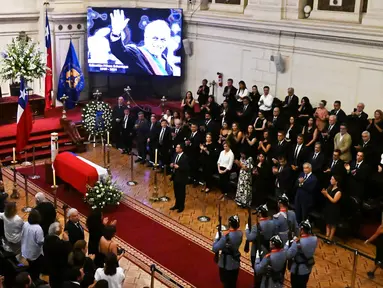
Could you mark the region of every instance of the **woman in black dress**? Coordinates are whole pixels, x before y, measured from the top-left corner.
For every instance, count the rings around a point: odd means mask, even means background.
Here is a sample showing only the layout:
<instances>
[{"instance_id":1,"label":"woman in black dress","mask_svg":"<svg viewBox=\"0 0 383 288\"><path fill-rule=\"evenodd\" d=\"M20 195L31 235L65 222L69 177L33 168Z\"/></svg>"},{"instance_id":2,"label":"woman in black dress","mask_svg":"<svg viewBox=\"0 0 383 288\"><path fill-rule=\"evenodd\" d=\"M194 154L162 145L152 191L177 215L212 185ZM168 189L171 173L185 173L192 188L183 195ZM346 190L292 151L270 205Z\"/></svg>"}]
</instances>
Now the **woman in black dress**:
<instances>
[{"instance_id":1,"label":"woman in black dress","mask_svg":"<svg viewBox=\"0 0 383 288\"><path fill-rule=\"evenodd\" d=\"M334 235L338 224L340 219L340 204L339 200L342 198L342 194L338 186L339 178L336 174L330 178L330 185L327 190L323 188L322 193L327 199L324 211L325 220L326 224L326 239L327 239L326 243L331 244Z\"/></svg>"},{"instance_id":2,"label":"woman in black dress","mask_svg":"<svg viewBox=\"0 0 383 288\"><path fill-rule=\"evenodd\" d=\"M235 158L235 159L239 159L239 147L242 140L243 134L239 129L238 124L239 123L233 123L232 126L232 130L231 132L226 139L226 141L234 154Z\"/></svg>"},{"instance_id":3,"label":"woman in black dress","mask_svg":"<svg viewBox=\"0 0 383 288\"><path fill-rule=\"evenodd\" d=\"M252 91L249 94L249 96L251 100L251 104L255 113L257 113L259 109L258 103L261 96L261 94L259 93L257 85L253 85L252 87Z\"/></svg>"},{"instance_id":4,"label":"woman in black dress","mask_svg":"<svg viewBox=\"0 0 383 288\"><path fill-rule=\"evenodd\" d=\"M289 119L289 124L286 126L285 131L285 140L291 144L296 144L297 135L299 134L301 130L300 129L299 124L298 124L293 116L292 115Z\"/></svg>"},{"instance_id":5,"label":"woman in black dress","mask_svg":"<svg viewBox=\"0 0 383 288\"><path fill-rule=\"evenodd\" d=\"M258 114L258 116L255 121L253 125L256 132L256 138L259 140L263 139L262 138L263 133L266 129L267 120L261 111L259 111Z\"/></svg>"},{"instance_id":6,"label":"woman in black dress","mask_svg":"<svg viewBox=\"0 0 383 288\"><path fill-rule=\"evenodd\" d=\"M318 138L318 130L316 126L315 125L314 118L310 116L307 122L307 123L302 130L302 133L304 137L304 142L306 147L312 151L314 150L314 147L316 142Z\"/></svg>"},{"instance_id":7,"label":"woman in black dress","mask_svg":"<svg viewBox=\"0 0 383 288\"><path fill-rule=\"evenodd\" d=\"M192 115L194 115L194 110L195 100L193 99L193 95L191 91L188 91L186 94L185 98L183 99L181 103L181 107L183 111L183 113L187 112Z\"/></svg>"},{"instance_id":8,"label":"woman in black dress","mask_svg":"<svg viewBox=\"0 0 383 288\"><path fill-rule=\"evenodd\" d=\"M202 168L203 173L203 177L205 184L205 189L202 189L202 191L208 193L212 189L213 177L212 177L217 171L217 166L216 164L218 159L218 155L217 146L212 141L212 134L207 132L206 137L206 141L204 144L200 144L200 161Z\"/></svg>"},{"instance_id":9,"label":"woman in black dress","mask_svg":"<svg viewBox=\"0 0 383 288\"><path fill-rule=\"evenodd\" d=\"M248 157L252 157L252 159L253 159L257 158L255 157L257 153L256 149L257 145L256 144L257 140L253 125L248 125L248 126L247 130L242 139L242 150Z\"/></svg>"},{"instance_id":10,"label":"woman in black dress","mask_svg":"<svg viewBox=\"0 0 383 288\"><path fill-rule=\"evenodd\" d=\"M375 277L375 273L378 268L383 268L383 224L377 228L377 229L375 233L369 239L365 241L365 244L375 241L376 249L375 267L373 271L369 271L367 274L370 279L372 279Z\"/></svg>"},{"instance_id":11,"label":"woman in black dress","mask_svg":"<svg viewBox=\"0 0 383 288\"><path fill-rule=\"evenodd\" d=\"M104 257L99 252L99 243L102 236L103 236L105 225L107 225L109 220L108 217L103 218L102 213L100 209L94 209L88 217L86 221L86 225L88 229L89 233L88 254L91 255L95 255L94 263L98 267L104 267ZM112 225L116 225L116 219L110 224Z\"/></svg>"},{"instance_id":12,"label":"woman in black dress","mask_svg":"<svg viewBox=\"0 0 383 288\"><path fill-rule=\"evenodd\" d=\"M371 132L370 133L371 141L375 143L381 149L377 152L383 152L383 150L381 144L383 141L383 114L382 110L376 110L374 113L374 119L370 119L369 121L369 125L367 127L367 131Z\"/></svg>"},{"instance_id":13,"label":"woman in black dress","mask_svg":"<svg viewBox=\"0 0 383 288\"><path fill-rule=\"evenodd\" d=\"M265 153L261 152L258 156L252 172L253 176L252 183L253 183L252 188L252 206L258 206L264 204L267 198L268 191L271 191L270 183L274 183L270 180L271 172L271 168L266 161L266 157Z\"/></svg>"},{"instance_id":14,"label":"woman in black dress","mask_svg":"<svg viewBox=\"0 0 383 288\"><path fill-rule=\"evenodd\" d=\"M205 119L205 114L210 111L211 119L215 121L219 118L219 113L220 109L218 104L216 103L213 95L210 95L207 100L207 103L203 105L202 105L200 114L203 118L204 121Z\"/></svg>"},{"instance_id":15,"label":"woman in black dress","mask_svg":"<svg viewBox=\"0 0 383 288\"><path fill-rule=\"evenodd\" d=\"M268 155L268 154L270 151L271 147L271 143L269 137L269 133L267 130L263 132L262 140L260 141L259 142L258 149L258 153L263 153L265 156L267 161Z\"/></svg>"},{"instance_id":16,"label":"woman in black dress","mask_svg":"<svg viewBox=\"0 0 383 288\"><path fill-rule=\"evenodd\" d=\"M297 122L302 126L306 125L308 118L313 116L314 111L312 106L308 97L303 97L301 100L301 104L298 109L298 120Z\"/></svg>"}]
</instances>

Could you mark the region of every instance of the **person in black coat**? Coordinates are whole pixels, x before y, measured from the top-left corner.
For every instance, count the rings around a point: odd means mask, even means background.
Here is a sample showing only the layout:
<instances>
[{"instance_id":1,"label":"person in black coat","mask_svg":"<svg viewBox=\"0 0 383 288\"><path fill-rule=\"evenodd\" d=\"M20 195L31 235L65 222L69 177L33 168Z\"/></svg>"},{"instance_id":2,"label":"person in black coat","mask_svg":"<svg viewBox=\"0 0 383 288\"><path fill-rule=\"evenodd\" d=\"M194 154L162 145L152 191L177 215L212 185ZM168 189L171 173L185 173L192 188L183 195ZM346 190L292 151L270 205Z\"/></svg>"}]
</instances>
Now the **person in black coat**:
<instances>
[{"instance_id":1,"label":"person in black coat","mask_svg":"<svg viewBox=\"0 0 383 288\"><path fill-rule=\"evenodd\" d=\"M273 163L274 164L278 164L279 160L278 162L279 157L283 156L285 159L287 156L290 145L286 140L284 131L279 131L277 134L277 140L276 142L272 144L271 151L271 159ZM281 196L283 194L282 192Z\"/></svg>"},{"instance_id":2,"label":"person in black coat","mask_svg":"<svg viewBox=\"0 0 383 288\"><path fill-rule=\"evenodd\" d=\"M203 126L203 131L206 133L210 133L213 139L213 142L217 142L218 140L218 139L220 128L218 124L212 117L211 113L209 112L208 111L205 115L205 122Z\"/></svg>"},{"instance_id":3,"label":"person in black coat","mask_svg":"<svg viewBox=\"0 0 383 288\"><path fill-rule=\"evenodd\" d=\"M280 108L279 107L275 107L273 110L273 116L270 116L272 117L267 120L269 120L267 124L268 125L269 135L271 138L272 142L275 142L276 140L278 131L283 131L285 123L283 118L280 112Z\"/></svg>"},{"instance_id":4,"label":"person in black coat","mask_svg":"<svg viewBox=\"0 0 383 288\"><path fill-rule=\"evenodd\" d=\"M328 124L326 129L320 133L319 134L319 141L322 145L322 149L325 154L325 158L328 159L332 158L332 154L334 149L334 140L335 136L340 130L340 126L335 115L330 115L329 118L329 124Z\"/></svg>"},{"instance_id":5,"label":"person in black coat","mask_svg":"<svg viewBox=\"0 0 383 288\"><path fill-rule=\"evenodd\" d=\"M114 143L119 149L118 144L120 141L120 135L121 129L120 131L121 125L121 120L123 119L125 106L124 103L124 99L122 96L118 98L118 104L113 108L112 115L112 134L111 132L112 139L111 139L113 144Z\"/></svg>"},{"instance_id":6,"label":"person in black coat","mask_svg":"<svg viewBox=\"0 0 383 288\"><path fill-rule=\"evenodd\" d=\"M292 147L288 156L288 162L295 174L299 173L303 168L303 164L306 162L307 158L308 150L305 146L304 143L304 139L302 134L297 135L297 144L293 146Z\"/></svg>"},{"instance_id":7,"label":"person in black coat","mask_svg":"<svg viewBox=\"0 0 383 288\"><path fill-rule=\"evenodd\" d=\"M220 116L220 123L222 127L223 123L227 123L230 128L233 122L234 122L236 118L235 111L233 107L228 104L230 103L226 100L224 100L222 104Z\"/></svg>"},{"instance_id":8,"label":"person in black coat","mask_svg":"<svg viewBox=\"0 0 383 288\"><path fill-rule=\"evenodd\" d=\"M40 225L43 230L44 234L44 236L48 234L48 232L50 225L56 221L56 211L52 203L46 201L45 194L41 192L37 192L35 196L36 205L35 209L40 213L41 219Z\"/></svg>"},{"instance_id":9,"label":"person in black coat","mask_svg":"<svg viewBox=\"0 0 383 288\"><path fill-rule=\"evenodd\" d=\"M68 234L70 243L73 245L79 240L84 240L84 229L79 221L79 214L77 210L78 209L72 208L68 210L67 214L68 220L65 226L65 227L64 231Z\"/></svg>"},{"instance_id":10,"label":"person in black coat","mask_svg":"<svg viewBox=\"0 0 383 288\"><path fill-rule=\"evenodd\" d=\"M134 131L135 120L133 115L130 113L130 109L125 107L124 111L124 115L120 123L121 123L121 132L122 130L121 137L121 146L124 151L123 152L124 154L128 154L132 151L132 146Z\"/></svg>"},{"instance_id":11,"label":"person in black coat","mask_svg":"<svg viewBox=\"0 0 383 288\"><path fill-rule=\"evenodd\" d=\"M213 140L212 134L208 132L205 138L206 142L200 145L200 164L202 167L203 175L203 179L205 183L205 187L204 192L208 193L212 189L213 183L213 176L217 171L217 165L216 165L218 158L218 152L216 143Z\"/></svg>"},{"instance_id":12,"label":"person in black coat","mask_svg":"<svg viewBox=\"0 0 383 288\"><path fill-rule=\"evenodd\" d=\"M66 274L67 281L64 282L62 286L62 288L81 288L81 284L80 283L82 282L84 275L80 270L80 268L76 267L72 267L74 268L70 268Z\"/></svg>"},{"instance_id":13,"label":"person in black coat","mask_svg":"<svg viewBox=\"0 0 383 288\"><path fill-rule=\"evenodd\" d=\"M257 84L252 86L252 90L249 94L249 96L251 100L251 104L255 115L258 115L259 109L258 103L260 99L261 95L258 90Z\"/></svg>"},{"instance_id":14,"label":"person in black coat","mask_svg":"<svg viewBox=\"0 0 383 288\"><path fill-rule=\"evenodd\" d=\"M148 121L144 117L144 113L139 111L138 115L138 119L135 124L135 132L136 136L135 136L138 153L139 158L134 162L138 163L136 162L141 162L141 164L145 164L146 160L146 151L147 142L149 131L149 125Z\"/></svg>"},{"instance_id":15,"label":"person in black coat","mask_svg":"<svg viewBox=\"0 0 383 288\"><path fill-rule=\"evenodd\" d=\"M347 115L346 114L341 108L341 101L337 100L338 101L335 101L333 105L334 109L330 111L329 115L335 115L337 118L337 122L340 123L345 123L347 119Z\"/></svg>"},{"instance_id":16,"label":"person in black coat","mask_svg":"<svg viewBox=\"0 0 383 288\"><path fill-rule=\"evenodd\" d=\"M167 120L163 119L161 121L161 127L158 133L158 141L159 161L162 166L166 166L168 170L169 171L170 171L169 167L170 161L170 154L172 146L172 137L171 133L172 133L171 129L168 125L168 124Z\"/></svg>"},{"instance_id":17,"label":"person in black coat","mask_svg":"<svg viewBox=\"0 0 383 288\"><path fill-rule=\"evenodd\" d=\"M233 86L233 79L229 78L227 81L227 86L224 87L223 97L228 102L230 107L234 107L233 108L237 106L237 102L236 98L237 90L238 89Z\"/></svg>"},{"instance_id":18,"label":"person in black coat","mask_svg":"<svg viewBox=\"0 0 383 288\"><path fill-rule=\"evenodd\" d=\"M199 168L198 161L195 160L199 158L200 147L200 143L201 145L203 139L202 137L202 133L198 131L198 126L194 122L191 126L191 132L186 141L185 142L185 151L190 161L189 166L190 164L190 176L192 180L194 186L196 186L198 182L198 170Z\"/></svg>"},{"instance_id":19,"label":"person in black coat","mask_svg":"<svg viewBox=\"0 0 383 288\"><path fill-rule=\"evenodd\" d=\"M154 163L155 161L155 150L158 149L159 141L159 132L161 128L160 124L157 120L155 115L151 115L151 120L149 126L149 131L148 135L147 144L149 147L149 153L150 161ZM148 167L152 167L153 165L149 162L147 165Z\"/></svg>"},{"instance_id":20,"label":"person in black coat","mask_svg":"<svg viewBox=\"0 0 383 288\"><path fill-rule=\"evenodd\" d=\"M245 96L242 100L242 107L240 107L238 113L237 111L237 116L240 128L242 131L246 131L247 127L252 123L254 112L253 113L253 108L250 103L250 98L247 96Z\"/></svg>"},{"instance_id":21,"label":"person in black coat","mask_svg":"<svg viewBox=\"0 0 383 288\"><path fill-rule=\"evenodd\" d=\"M361 139L361 133L366 130L366 126L367 127L369 123L368 118L368 114L363 111L365 107L363 103L358 103L357 106L351 114L347 116L347 121L348 132L351 136L353 142L353 146L357 146Z\"/></svg>"},{"instance_id":22,"label":"person in black coat","mask_svg":"<svg viewBox=\"0 0 383 288\"><path fill-rule=\"evenodd\" d=\"M302 129L296 121L296 119L292 116L289 117L289 122L286 126L284 130L285 132L285 136L286 140L291 146L296 144L297 136L299 134L302 132Z\"/></svg>"},{"instance_id":23,"label":"person in black coat","mask_svg":"<svg viewBox=\"0 0 383 288\"><path fill-rule=\"evenodd\" d=\"M346 174L346 170L344 166L345 162L340 159L341 150L337 149L333 151L333 155L331 160L329 160L323 171L324 175L324 176L323 180L321 184L321 188L327 188L330 182L331 177L333 176L337 176L340 181L341 186L345 179Z\"/></svg>"},{"instance_id":24,"label":"person in black coat","mask_svg":"<svg viewBox=\"0 0 383 288\"><path fill-rule=\"evenodd\" d=\"M294 88L290 87L287 91L288 95L286 96L284 101L283 104L283 111L285 115L285 117L289 117L291 116L295 117L297 114L299 104L299 100L297 96L294 93Z\"/></svg>"},{"instance_id":25,"label":"person in black coat","mask_svg":"<svg viewBox=\"0 0 383 288\"><path fill-rule=\"evenodd\" d=\"M67 233L63 233L61 240L59 237L63 230L61 225L59 222L55 222L50 225L49 230L49 235L45 238L43 248L44 256L44 260L47 272L49 276L49 281L50 287L55 288L61 288L64 280L64 276L68 268L68 256L72 249L72 246L69 240Z\"/></svg>"},{"instance_id":26,"label":"person in black coat","mask_svg":"<svg viewBox=\"0 0 383 288\"><path fill-rule=\"evenodd\" d=\"M175 126L176 127L172 128L172 150L175 151L175 146L176 148L177 144L184 144L185 141L190 132L190 130L188 126L184 126L182 120L179 119L175 119L174 122L175 122Z\"/></svg>"},{"instance_id":27,"label":"person in black coat","mask_svg":"<svg viewBox=\"0 0 383 288\"><path fill-rule=\"evenodd\" d=\"M357 154L356 161L354 161L350 164L345 164L345 168L347 172L348 176L348 190L351 196L357 197L361 200L367 199L369 195L367 188L366 190L367 184L367 180L369 176L370 170L369 166L365 163L364 158L364 152L358 152Z\"/></svg>"},{"instance_id":28,"label":"person in black coat","mask_svg":"<svg viewBox=\"0 0 383 288\"><path fill-rule=\"evenodd\" d=\"M208 82L205 78L203 81L202 79L202 84L203 85L199 86L197 93L198 97L198 102L200 106L200 107L205 104L207 103L207 101L209 94L210 89L207 85Z\"/></svg>"},{"instance_id":29,"label":"person in black coat","mask_svg":"<svg viewBox=\"0 0 383 288\"><path fill-rule=\"evenodd\" d=\"M186 186L188 182L189 166L189 161L188 156L184 153L182 144L178 144L176 147L176 155L170 166L172 169L172 177L174 189L174 192L176 200L174 206L169 209L172 210L177 210L178 214L184 211L185 204L186 190Z\"/></svg>"},{"instance_id":30,"label":"person in black coat","mask_svg":"<svg viewBox=\"0 0 383 288\"><path fill-rule=\"evenodd\" d=\"M292 187L293 181L293 175L291 167L287 164L287 160L286 156L282 155L278 157L278 162L279 166L274 166L272 170L272 171L275 176L275 193L276 199L284 194L288 195L292 195L291 194L290 192Z\"/></svg>"},{"instance_id":31,"label":"person in black coat","mask_svg":"<svg viewBox=\"0 0 383 288\"><path fill-rule=\"evenodd\" d=\"M325 156L323 152L322 151L321 144L320 142L316 142L314 147L314 151L310 153L309 158L308 156L308 161L312 166L312 173L314 173L318 179L319 181L323 178L321 176L323 172L323 170L325 163Z\"/></svg>"}]
</instances>

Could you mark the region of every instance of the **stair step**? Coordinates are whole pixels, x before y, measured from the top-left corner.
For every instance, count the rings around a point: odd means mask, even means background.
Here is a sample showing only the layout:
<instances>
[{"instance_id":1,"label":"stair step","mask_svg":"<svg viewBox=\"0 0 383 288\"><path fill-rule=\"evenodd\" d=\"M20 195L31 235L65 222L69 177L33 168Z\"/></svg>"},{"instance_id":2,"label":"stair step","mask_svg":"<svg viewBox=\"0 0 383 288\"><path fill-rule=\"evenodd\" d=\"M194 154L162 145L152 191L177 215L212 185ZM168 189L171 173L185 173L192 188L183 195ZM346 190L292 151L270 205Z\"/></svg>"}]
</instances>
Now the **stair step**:
<instances>
[{"instance_id":1,"label":"stair step","mask_svg":"<svg viewBox=\"0 0 383 288\"><path fill-rule=\"evenodd\" d=\"M28 141L28 144L38 141L50 139L50 134L40 134L42 135L32 136L30 137ZM10 146L15 147L16 145L16 138L11 139L6 141L1 141L1 143L0 147L3 148L7 146ZM59 132L58 133L59 140L61 136L62 137L66 136L66 133L63 131Z\"/></svg>"},{"instance_id":2,"label":"stair step","mask_svg":"<svg viewBox=\"0 0 383 288\"><path fill-rule=\"evenodd\" d=\"M51 141L44 141L46 142L37 143L39 144L35 145L35 149L38 150L49 148L50 150L51 145ZM0 155L6 154L11 155L12 155L13 150L11 146L10 148L8 148L0 149ZM71 141L68 137L64 137L60 139L59 139L58 143L60 144L71 143ZM30 154L32 151L33 145L27 145L26 149ZM23 159L25 157L24 153L19 153L20 157L22 155Z\"/></svg>"}]
</instances>

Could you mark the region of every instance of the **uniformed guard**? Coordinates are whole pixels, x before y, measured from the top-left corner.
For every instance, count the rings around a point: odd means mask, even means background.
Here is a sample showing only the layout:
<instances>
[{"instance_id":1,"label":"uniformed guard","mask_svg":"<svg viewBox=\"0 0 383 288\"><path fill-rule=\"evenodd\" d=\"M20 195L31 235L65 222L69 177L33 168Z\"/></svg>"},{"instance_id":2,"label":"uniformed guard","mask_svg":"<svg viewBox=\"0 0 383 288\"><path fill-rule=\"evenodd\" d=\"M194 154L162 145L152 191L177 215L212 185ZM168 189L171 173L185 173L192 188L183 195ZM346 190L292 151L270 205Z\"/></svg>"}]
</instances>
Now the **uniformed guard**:
<instances>
[{"instance_id":1,"label":"uniformed guard","mask_svg":"<svg viewBox=\"0 0 383 288\"><path fill-rule=\"evenodd\" d=\"M213 246L212 250L216 253L221 251L218 262L220 277L222 283L224 288L235 288L238 276L240 265L240 255L239 248L242 242L243 233L238 229L240 225L239 217L236 215L230 217L228 221L229 229L224 235L220 235L220 232L217 232Z\"/></svg>"},{"instance_id":2,"label":"uniformed guard","mask_svg":"<svg viewBox=\"0 0 383 288\"><path fill-rule=\"evenodd\" d=\"M274 221L276 228L276 230L282 241L284 243L293 239L293 237L299 236L299 229L295 213L294 211L288 209L289 202L289 198L284 194L278 198L279 212L273 216Z\"/></svg>"},{"instance_id":3,"label":"uniformed guard","mask_svg":"<svg viewBox=\"0 0 383 288\"><path fill-rule=\"evenodd\" d=\"M307 287L308 279L309 281L310 274L315 263L314 258L315 251L317 246L317 237L312 234L312 228L310 223L307 219L299 225L300 229L300 238L296 239L288 250L288 257L293 258L292 265L290 270L291 274L291 280L292 288L303 288ZM286 250L287 244L285 248Z\"/></svg>"},{"instance_id":4,"label":"uniformed guard","mask_svg":"<svg viewBox=\"0 0 383 288\"><path fill-rule=\"evenodd\" d=\"M252 243L251 252L251 262L253 267L254 267L256 252L259 249L264 252L263 256L270 252L270 245L269 245L271 237L275 235L276 231L274 222L268 216L269 212L268 208L266 204L265 204L256 208L255 212L256 218L255 224L252 227L250 232L249 228L247 223L246 226L246 239ZM257 243L260 243L261 247L257 247ZM257 235L259 235L261 239L257 239ZM260 251L260 255L262 258L262 254Z\"/></svg>"},{"instance_id":5,"label":"uniformed guard","mask_svg":"<svg viewBox=\"0 0 383 288\"><path fill-rule=\"evenodd\" d=\"M281 288L283 287L285 268L286 262L288 258L286 250L283 249L283 243L279 236L278 235L271 237L270 242L271 252L264 257L261 262L260 257L258 253L256 255L255 272L260 275L262 275L261 288Z\"/></svg>"}]
</instances>

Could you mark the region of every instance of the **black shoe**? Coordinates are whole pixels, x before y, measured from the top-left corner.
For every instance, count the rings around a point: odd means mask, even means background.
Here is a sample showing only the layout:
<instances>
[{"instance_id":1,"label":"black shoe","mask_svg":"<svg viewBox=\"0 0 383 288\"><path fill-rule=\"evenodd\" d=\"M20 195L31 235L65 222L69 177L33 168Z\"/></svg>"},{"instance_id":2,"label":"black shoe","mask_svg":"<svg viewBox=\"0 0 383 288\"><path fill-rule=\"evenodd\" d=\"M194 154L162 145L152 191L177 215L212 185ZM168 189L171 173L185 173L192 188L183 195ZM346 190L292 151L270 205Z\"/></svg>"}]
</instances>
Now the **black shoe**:
<instances>
[{"instance_id":1,"label":"black shoe","mask_svg":"<svg viewBox=\"0 0 383 288\"><path fill-rule=\"evenodd\" d=\"M374 279L375 278L374 273L375 272L370 271L366 273L368 274L367 275L369 279Z\"/></svg>"},{"instance_id":2,"label":"black shoe","mask_svg":"<svg viewBox=\"0 0 383 288\"><path fill-rule=\"evenodd\" d=\"M185 210L183 209L179 209L178 208L177 213L181 213Z\"/></svg>"},{"instance_id":3,"label":"black shoe","mask_svg":"<svg viewBox=\"0 0 383 288\"><path fill-rule=\"evenodd\" d=\"M135 162L136 163L141 162L141 160L140 159L136 159Z\"/></svg>"},{"instance_id":4,"label":"black shoe","mask_svg":"<svg viewBox=\"0 0 383 288\"><path fill-rule=\"evenodd\" d=\"M179 209L175 206L174 206L169 209L171 210L175 210Z\"/></svg>"}]
</instances>

